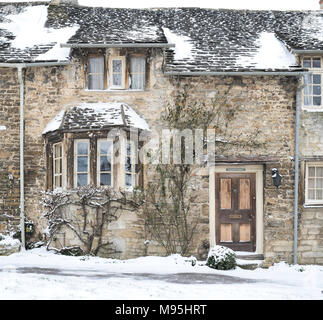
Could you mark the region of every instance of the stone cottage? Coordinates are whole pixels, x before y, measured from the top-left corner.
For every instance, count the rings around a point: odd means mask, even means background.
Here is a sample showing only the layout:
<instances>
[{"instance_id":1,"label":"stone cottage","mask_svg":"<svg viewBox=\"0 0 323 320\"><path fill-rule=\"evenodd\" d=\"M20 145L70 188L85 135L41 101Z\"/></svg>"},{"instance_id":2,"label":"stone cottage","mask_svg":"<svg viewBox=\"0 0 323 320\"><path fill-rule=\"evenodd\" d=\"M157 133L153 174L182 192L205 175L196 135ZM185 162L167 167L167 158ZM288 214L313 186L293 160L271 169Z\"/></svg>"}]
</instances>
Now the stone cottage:
<instances>
[{"instance_id":1,"label":"stone cottage","mask_svg":"<svg viewBox=\"0 0 323 320\"><path fill-rule=\"evenodd\" d=\"M36 3L0 3L0 233L16 231L29 219L35 226L34 239L41 238L46 225L42 217L44 209L41 204L42 192L49 190L71 190L88 185L126 191L136 187L145 187L154 175L154 165L137 166L135 160L141 146L130 139L131 128L148 135L162 130L161 117L167 100L185 87L191 100L207 103L217 95L225 99L225 105L235 113L228 124L229 130L216 136L215 141L222 147L217 150L213 162L200 166L195 172L191 210L198 218L198 230L189 252L201 258L208 245L219 244L263 258L269 263L280 261L323 264L323 147L320 136L321 132L323 53L323 11L262 11L202 9L198 8L118 9L79 6L76 1L51 1ZM145 234L142 220L137 210L126 210L106 231L117 250L119 258L130 258L146 254L164 254L162 248ZM71 232L62 232L52 244L57 247L75 245L77 241ZM114 150L117 139L121 143L126 165L117 162ZM117 135L121 129L126 133L122 138Z\"/></svg>"}]
</instances>

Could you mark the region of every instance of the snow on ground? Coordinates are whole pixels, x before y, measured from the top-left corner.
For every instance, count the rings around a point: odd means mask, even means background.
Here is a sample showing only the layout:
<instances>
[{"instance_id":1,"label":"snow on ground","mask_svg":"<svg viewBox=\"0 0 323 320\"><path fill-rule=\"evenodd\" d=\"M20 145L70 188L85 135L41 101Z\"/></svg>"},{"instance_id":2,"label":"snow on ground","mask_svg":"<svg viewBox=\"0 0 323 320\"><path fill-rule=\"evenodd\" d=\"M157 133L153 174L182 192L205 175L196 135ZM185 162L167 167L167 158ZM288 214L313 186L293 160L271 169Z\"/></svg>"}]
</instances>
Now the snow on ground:
<instances>
[{"instance_id":1,"label":"snow on ground","mask_svg":"<svg viewBox=\"0 0 323 320\"><path fill-rule=\"evenodd\" d=\"M323 266L290 266L284 263L279 263L268 269L258 269L251 271L238 268L230 271L220 271L208 268L200 262L195 266L191 266L190 259L175 255L167 257L144 257L127 260L107 259L96 257L75 257L63 256L48 252L43 248L22 252L6 257L0 256L0 299L105 299L124 300L133 299L144 300L165 299L170 300L177 299L188 300L245 299L314 299L319 300L323 299ZM225 277L227 276L239 277L240 281L234 280L227 284L216 280L216 277ZM186 281L171 281L175 277ZM26 268L24 274L21 268ZM247 279L254 281L250 283Z\"/></svg>"},{"instance_id":2,"label":"snow on ground","mask_svg":"<svg viewBox=\"0 0 323 320\"><path fill-rule=\"evenodd\" d=\"M14 239L10 236L0 234L0 246L6 246L11 247L18 246L20 245L20 241L18 239Z\"/></svg>"}]
</instances>

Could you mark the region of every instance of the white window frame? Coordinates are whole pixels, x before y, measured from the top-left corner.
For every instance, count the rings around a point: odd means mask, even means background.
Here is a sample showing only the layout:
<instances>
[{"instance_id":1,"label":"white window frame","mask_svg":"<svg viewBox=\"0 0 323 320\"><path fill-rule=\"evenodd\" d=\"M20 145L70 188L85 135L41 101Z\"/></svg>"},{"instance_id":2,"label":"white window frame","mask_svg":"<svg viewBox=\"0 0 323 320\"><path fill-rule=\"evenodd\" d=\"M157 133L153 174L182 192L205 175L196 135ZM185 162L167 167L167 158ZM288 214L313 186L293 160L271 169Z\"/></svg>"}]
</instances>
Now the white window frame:
<instances>
[{"instance_id":1,"label":"white window frame","mask_svg":"<svg viewBox=\"0 0 323 320\"><path fill-rule=\"evenodd\" d=\"M77 177L79 173L82 174L87 173L87 185L90 185L91 181L90 172L90 139L75 139L74 142L74 173L73 171L74 179L74 188L76 188L78 187L77 182ZM88 166L88 171L86 172L78 172L77 169L77 160L78 156L85 156L83 155L78 155L77 150L77 143L79 142L87 142L88 144L88 155L87 153L88 159L88 163L87 168Z\"/></svg>"},{"instance_id":2,"label":"white window frame","mask_svg":"<svg viewBox=\"0 0 323 320\"><path fill-rule=\"evenodd\" d=\"M98 139L97 142L97 183L98 187L113 187L114 185L114 178L113 180L114 172L114 161L113 156L114 152L113 143L113 139L110 139L105 138L101 139ZM111 151L109 155L111 156L111 170L110 172L106 171L101 172L100 163L100 155L101 157L100 148L100 142L107 142L105 141L111 142ZM111 175L111 184L110 186L106 185L101 186L101 173L110 173Z\"/></svg>"},{"instance_id":3,"label":"white window frame","mask_svg":"<svg viewBox=\"0 0 323 320\"><path fill-rule=\"evenodd\" d=\"M63 167L63 144L62 142L58 142L58 143L53 144L53 184L53 190L57 189L61 189L64 188L64 184ZM56 160L61 160L61 164L60 173L57 174L56 171ZM60 146L61 150L61 154L60 157L57 157L56 154L55 149L56 151L56 146ZM61 176L61 186L56 186L56 180L55 178L59 176Z\"/></svg>"},{"instance_id":4,"label":"white window frame","mask_svg":"<svg viewBox=\"0 0 323 320\"><path fill-rule=\"evenodd\" d=\"M88 80L87 86L89 91L101 91L105 90L105 84L106 70L105 63L106 65L106 60L104 55L94 55L88 57L88 64L87 68L88 70L87 75L88 77L87 82ZM103 68L102 73L90 73L90 59L92 59L93 58L103 58ZM95 89L90 88L90 75L93 75L91 74L99 75L97 74L101 75L102 74L103 83L103 87L102 89L94 88Z\"/></svg>"},{"instance_id":5,"label":"white window frame","mask_svg":"<svg viewBox=\"0 0 323 320\"><path fill-rule=\"evenodd\" d=\"M308 187L309 171L309 167L316 167L323 168L323 162L307 162L305 168L305 204L308 205L316 205L323 204L323 199L321 200L313 200L308 198Z\"/></svg>"},{"instance_id":6,"label":"white window frame","mask_svg":"<svg viewBox=\"0 0 323 320\"><path fill-rule=\"evenodd\" d=\"M304 89L303 87L302 94L302 103L303 109L308 110L313 110L313 111L317 110L322 111L323 109L323 57L317 56L302 56L301 60L302 64L303 67L304 63L304 59L311 59L311 66L312 64L312 60L315 59L320 59L321 67L319 68L308 68L310 72L312 72L311 78L314 75L320 75L321 77L321 86L320 84L321 90L321 105L315 105L313 104L309 105L305 105L304 102ZM309 95L312 99L313 102L313 84L311 84L311 95ZM303 84L305 84L304 79L303 77Z\"/></svg>"},{"instance_id":7,"label":"white window frame","mask_svg":"<svg viewBox=\"0 0 323 320\"><path fill-rule=\"evenodd\" d=\"M109 88L112 89L125 89L125 85L126 63L126 57L124 56L111 56L109 59ZM113 85L113 61L116 61L114 60L118 60L122 62L121 79L121 84L120 86L116 85Z\"/></svg>"}]
</instances>

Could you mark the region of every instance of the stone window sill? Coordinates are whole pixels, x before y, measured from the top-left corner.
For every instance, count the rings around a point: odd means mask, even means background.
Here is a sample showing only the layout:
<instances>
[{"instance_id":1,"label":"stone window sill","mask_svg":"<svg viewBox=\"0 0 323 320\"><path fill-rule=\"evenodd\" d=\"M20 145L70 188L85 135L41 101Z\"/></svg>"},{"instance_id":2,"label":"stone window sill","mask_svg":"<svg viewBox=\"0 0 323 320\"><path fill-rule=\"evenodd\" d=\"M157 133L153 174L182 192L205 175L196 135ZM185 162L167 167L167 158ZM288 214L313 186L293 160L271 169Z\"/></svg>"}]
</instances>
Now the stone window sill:
<instances>
[{"instance_id":1,"label":"stone window sill","mask_svg":"<svg viewBox=\"0 0 323 320\"><path fill-rule=\"evenodd\" d=\"M323 106L316 107L306 106L302 106L302 110L308 112L323 112Z\"/></svg>"},{"instance_id":2,"label":"stone window sill","mask_svg":"<svg viewBox=\"0 0 323 320\"><path fill-rule=\"evenodd\" d=\"M323 203L321 204L303 204L303 207L306 208L323 208Z\"/></svg>"}]
</instances>

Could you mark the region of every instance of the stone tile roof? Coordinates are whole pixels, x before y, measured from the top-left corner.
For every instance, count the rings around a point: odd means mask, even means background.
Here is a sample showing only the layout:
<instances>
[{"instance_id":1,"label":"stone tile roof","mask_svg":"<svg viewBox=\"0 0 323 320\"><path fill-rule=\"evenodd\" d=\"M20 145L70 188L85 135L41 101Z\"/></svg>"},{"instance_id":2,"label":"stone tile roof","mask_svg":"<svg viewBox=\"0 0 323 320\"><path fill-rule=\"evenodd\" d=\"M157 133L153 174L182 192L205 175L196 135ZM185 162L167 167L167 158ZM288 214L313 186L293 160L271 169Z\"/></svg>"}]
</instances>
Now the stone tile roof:
<instances>
[{"instance_id":1,"label":"stone tile roof","mask_svg":"<svg viewBox=\"0 0 323 320\"><path fill-rule=\"evenodd\" d=\"M84 130L98 130L111 129L111 127L129 127L150 131L149 127L146 121L135 112L128 104L124 103L110 102L112 103L82 103L73 105L65 108L51 120L44 130L42 135L59 130L66 132L77 131L81 129Z\"/></svg>"},{"instance_id":2,"label":"stone tile roof","mask_svg":"<svg viewBox=\"0 0 323 320\"><path fill-rule=\"evenodd\" d=\"M251 61L261 50L261 35L273 35L288 50L296 49L309 50L323 50L323 38L322 34L323 20L323 11L258 11L190 8L132 9L124 9L60 6L48 6L47 28L59 29L79 25L78 31L68 39L67 44L96 44L167 43L166 32L173 34L187 46L185 55L179 55L176 51L183 49L179 43L175 49L170 48L166 49L166 62L163 71L170 72L202 72L225 71L297 71L299 67L291 65L280 66L276 64L263 66ZM12 48L10 43L14 36L0 26L0 62L30 62L35 60L38 55L46 52L52 48L55 43L46 43L21 50ZM10 13L23 11L28 4L14 3L16 4L0 4L0 25ZM33 3L27 6L44 4Z\"/></svg>"}]
</instances>

